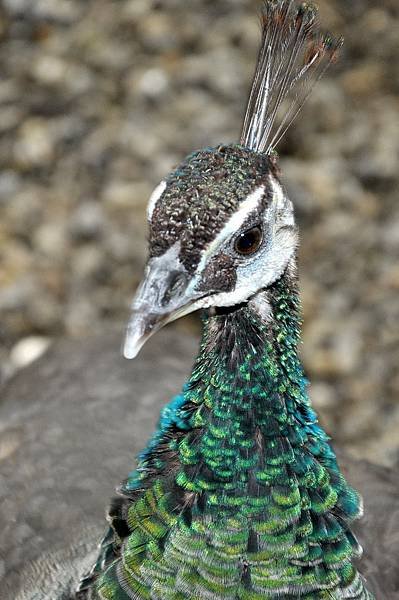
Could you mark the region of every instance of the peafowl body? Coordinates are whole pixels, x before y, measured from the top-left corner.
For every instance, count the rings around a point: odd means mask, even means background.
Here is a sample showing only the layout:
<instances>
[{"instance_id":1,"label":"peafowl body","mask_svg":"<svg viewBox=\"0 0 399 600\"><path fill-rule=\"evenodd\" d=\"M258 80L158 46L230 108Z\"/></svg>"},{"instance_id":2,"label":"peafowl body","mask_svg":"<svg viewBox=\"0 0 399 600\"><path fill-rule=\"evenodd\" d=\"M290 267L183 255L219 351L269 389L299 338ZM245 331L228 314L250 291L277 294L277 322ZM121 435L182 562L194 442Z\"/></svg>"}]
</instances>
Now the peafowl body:
<instances>
[{"instance_id":1,"label":"peafowl body","mask_svg":"<svg viewBox=\"0 0 399 600\"><path fill-rule=\"evenodd\" d=\"M283 0L265 2L263 14L263 39L240 144L207 148L191 155L154 190L148 209L150 255L143 283L136 294L125 345L125 356L133 359L146 339L164 324L194 310L204 308L202 344L190 377L181 394L163 409L158 429L141 455L137 467L122 484L108 514L110 528L101 545L99 557L90 573L82 579L77 597L110 600L147 599L157 600L372 599L353 561L362 553L350 526L362 513L360 496L344 481L328 438L320 426L308 399L307 384L298 354L301 327L296 268L297 231L292 206L280 182L273 148L303 103L312 86L335 55L340 43L315 31L315 10ZM294 89L295 98L279 128L274 126L277 109Z\"/></svg>"}]
</instances>

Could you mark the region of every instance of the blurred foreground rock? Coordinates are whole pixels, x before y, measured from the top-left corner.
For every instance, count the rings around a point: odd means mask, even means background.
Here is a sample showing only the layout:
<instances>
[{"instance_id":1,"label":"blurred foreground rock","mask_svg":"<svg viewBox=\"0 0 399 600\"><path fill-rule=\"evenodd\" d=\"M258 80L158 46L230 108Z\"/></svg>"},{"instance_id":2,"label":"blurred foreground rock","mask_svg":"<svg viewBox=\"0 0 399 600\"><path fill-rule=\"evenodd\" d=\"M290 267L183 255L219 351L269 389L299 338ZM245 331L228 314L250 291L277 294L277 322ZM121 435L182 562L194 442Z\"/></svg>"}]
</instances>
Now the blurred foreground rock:
<instances>
[{"instance_id":1,"label":"blurred foreground rock","mask_svg":"<svg viewBox=\"0 0 399 600\"><path fill-rule=\"evenodd\" d=\"M88 567L105 526L104 512L115 487L135 465L135 455L143 447L157 420L160 408L181 386L189 371L198 343L191 337L168 328L151 340L136 361L128 362L119 357L119 334L91 338L83 342L62 342L10 381L3 393L0 408L0 518L2 533L0 544L0 600L68 600L80 573ZM341 462L350 482L362 492L365 502L365 517L358 527L360 539L365 548L362 570L380 600L393 600L399 593L397 558L399 551L399 478L395 472L341 456Z\"/></svg>"}]
</instances>

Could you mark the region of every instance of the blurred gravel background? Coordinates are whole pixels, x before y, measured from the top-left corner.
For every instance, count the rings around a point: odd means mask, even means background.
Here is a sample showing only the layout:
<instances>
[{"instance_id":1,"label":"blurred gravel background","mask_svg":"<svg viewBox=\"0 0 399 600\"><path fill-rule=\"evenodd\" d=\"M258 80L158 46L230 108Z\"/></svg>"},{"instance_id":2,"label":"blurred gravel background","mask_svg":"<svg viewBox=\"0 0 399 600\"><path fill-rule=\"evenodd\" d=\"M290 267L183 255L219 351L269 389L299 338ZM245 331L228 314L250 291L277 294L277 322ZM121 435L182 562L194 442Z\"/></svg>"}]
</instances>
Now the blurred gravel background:
<instances>
[{"instance_id":1,"label":"blurred gravel background","mask_svg":"<svg viewBox=\"0 0 399 600\"><path fill-rule=\"evenodd\" d=\"M141 274L146 252L145 205L155 184L193 148L237 140L258 44L257 0L34 0L3 0L0 9L0 348L2 380L39 353L57 336L84 336L127 318L129 300ZM399 457L399 297L399 204L397 194L399 175L399 20L397 0L319 0L323 25L346 37L344 57L323 79L279 150L285 183L296 204L302 239L300 262L305 324L303 358L312 383L311 394L323 420L335 439L355 454L392 465ZM197 328L196 320L184 325Z\"/></svg>"}]
</instances>

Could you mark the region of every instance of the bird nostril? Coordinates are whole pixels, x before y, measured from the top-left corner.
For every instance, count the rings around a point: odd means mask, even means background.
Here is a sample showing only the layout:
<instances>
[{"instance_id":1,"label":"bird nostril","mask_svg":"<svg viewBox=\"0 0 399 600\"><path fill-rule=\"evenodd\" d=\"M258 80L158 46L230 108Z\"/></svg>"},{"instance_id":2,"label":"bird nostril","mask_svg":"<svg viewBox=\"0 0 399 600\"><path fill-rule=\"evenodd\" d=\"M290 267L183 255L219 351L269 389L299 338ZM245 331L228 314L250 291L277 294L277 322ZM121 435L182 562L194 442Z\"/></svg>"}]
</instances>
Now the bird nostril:
<instances>
[{"instance_id":1,"label":"bird nostril","mask_svg":"<svg viewBox=\"0 0 399 600\"><path fill-rule=\"evenodd\" d=\"M168 282L168 286L163 296L161 301L161 305L164 306L170 302L172 298L179 295L183 290L185 286L186 282L186 277L184 273L176 272L171 274Z\"/></svg>"}]
</instances>

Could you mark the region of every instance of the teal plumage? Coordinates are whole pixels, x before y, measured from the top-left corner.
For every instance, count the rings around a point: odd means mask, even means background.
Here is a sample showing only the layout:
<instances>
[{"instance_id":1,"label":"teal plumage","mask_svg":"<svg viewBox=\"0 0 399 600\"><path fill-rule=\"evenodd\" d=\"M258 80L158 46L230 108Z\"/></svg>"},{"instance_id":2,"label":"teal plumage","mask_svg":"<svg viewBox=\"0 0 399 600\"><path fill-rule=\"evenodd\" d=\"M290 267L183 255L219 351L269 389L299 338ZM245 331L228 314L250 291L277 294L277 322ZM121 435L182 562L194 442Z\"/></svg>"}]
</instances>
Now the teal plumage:
<instances>
[{"instance_id":1,"label":"teal plumage","mask_svg":"<svg viewBox=\"0 0 399 600\"><path fill-rule=\"evenodd\" d=\"M350 527L362 512L361 499L342 476L328 437L319 424L308 397L307 383L298 353L301 326L295 259L298 237L291 203L282 187L272 146L281 134L281 127L273 134L274 117L282 100L301 81L297 113L308 90L335 57L339 42L314 30L315 12L307 3L296 9L290 0L269 0L264 4L262 45L239 145L222 145L193 153L153 191L148 208L150 254L144 280L135 297L125 345L125 356L133 359L146 339L167 322L199 308L205 309L201 347L190 377L182 392L163 409L158 429L139 458L138 465L121 486L107 516L111 526L102 543L99 557L91 572L81 582L77 598L176 600L373 599L354 563L362 551Z\"/></svg>"}]
</instances>

